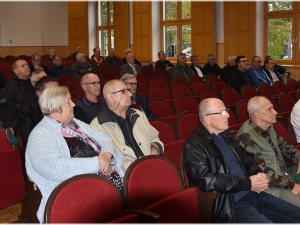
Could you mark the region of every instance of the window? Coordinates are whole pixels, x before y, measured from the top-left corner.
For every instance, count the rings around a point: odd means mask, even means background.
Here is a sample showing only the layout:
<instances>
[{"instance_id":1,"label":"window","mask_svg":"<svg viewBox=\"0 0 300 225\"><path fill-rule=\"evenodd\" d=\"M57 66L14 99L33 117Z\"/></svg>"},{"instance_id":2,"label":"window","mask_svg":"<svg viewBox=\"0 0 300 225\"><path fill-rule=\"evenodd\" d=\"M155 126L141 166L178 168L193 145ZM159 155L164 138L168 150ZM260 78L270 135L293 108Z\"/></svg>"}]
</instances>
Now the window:
<instances>
[{"instance_id":1,"label":"window","mask_svg":"<svg viewBox=\"0 0 300 225\"><path fill-rule=\"evenodd\" d=\"M294 64L300 62L300 53L299 42L300 28L299 30L300 22L300 18L299 14L300 10L300 6L299 2L287 1L270 1L265 3L265 49L266 55L272 56L277 62Z\"/></svg>"},{"instance_id":2,"label":"window","mask_svg":"<svg viewBox=\"0 0 300 225\"><path fill-rule=\"evenodd\" d=\"M161 7L162 19L161 23L162 35L162 43L163 49L168 57L176 57L180 52L186 53L187 57L189 57L192 55L191 42L191 1L163 1Z\"/></svg>"},{"instance_id":3,"label":"window","mask_svg":"<svg viewBox=\"0 0 300 225\"><path fill-rule=\"evenodd\" d=\"M108 54L108 49L114 47L114 18L113 14L114 16L113 2L111 1L100 1L99 0L97 10L98 8L97 34L98 46L99 46L101 50L101 54L107 56Z\"/></svg>"}]
</instances>

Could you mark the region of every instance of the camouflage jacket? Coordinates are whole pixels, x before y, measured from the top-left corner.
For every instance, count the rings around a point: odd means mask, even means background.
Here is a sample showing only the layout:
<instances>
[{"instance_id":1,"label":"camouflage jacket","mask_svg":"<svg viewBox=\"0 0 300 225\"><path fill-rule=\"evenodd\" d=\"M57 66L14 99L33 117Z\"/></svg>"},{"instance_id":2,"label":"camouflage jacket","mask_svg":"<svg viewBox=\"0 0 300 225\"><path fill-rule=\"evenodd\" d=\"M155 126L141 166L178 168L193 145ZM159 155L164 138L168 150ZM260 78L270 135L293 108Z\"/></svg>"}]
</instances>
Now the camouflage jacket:
<instances>
[{"instance_id":1,"label":"camouflage jacket","mask_svg":"<svg viewBox=\"0 0 300 225\"><path fill-rule=\"evenodd\" d=\"M284 176L284 172L287 170L286 165L284 159L292 161L295 163L298 163L300 158L300 153L293 145L289 145L275 130L273 126L271 126L265 131L253 122L248 119L239 130L237 134L237 139L242 147L246 149L248 152L253 153L254 159L268 177L270 179L269 188L267 192L274 195L278 197L279 195L279 188L285 188L291 190L294 188L295 183Z\"/></svg>"}]
</instances>

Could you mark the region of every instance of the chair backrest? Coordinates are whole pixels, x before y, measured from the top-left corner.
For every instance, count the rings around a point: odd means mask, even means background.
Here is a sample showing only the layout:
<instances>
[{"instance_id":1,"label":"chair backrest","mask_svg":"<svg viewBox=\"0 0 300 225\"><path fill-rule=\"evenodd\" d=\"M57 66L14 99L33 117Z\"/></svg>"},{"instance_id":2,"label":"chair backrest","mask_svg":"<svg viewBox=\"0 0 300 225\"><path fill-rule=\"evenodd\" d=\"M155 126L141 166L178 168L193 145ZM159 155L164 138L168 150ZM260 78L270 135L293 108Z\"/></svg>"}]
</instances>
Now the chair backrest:
<instances>
[{"instance_id":1,"label":"chair backrest","mask_svg":"<svg viewBox=\"0 0 300 225\"><path fill-rule=\"evenodd\" d=\"M178 97L178 96L183 94L192 96L192 92L191 92L190 88L187 87L187 86L179 84L172 86L171 93L171 94L174 100L175 99Z\"/></svg>"},{"instance_id":2,"label":"chair backrest","mask_svg":"<svg viewBox=\"0 0 300 225\"><path fill-rule=\"evenodd\" d=\"M201 83L205 83L203 78L198 76L191 76L189 80L189 86L192 87L193 87L194 83L200 82Z\"/></svg>"},{"instance_id":3,"label":"chair backrest","mask_svg":"<svg viewBox=\"0 0 300 225\"><path fill-rule=\"evenodd\" d=\"M275 95L275 91L274 90L270 85L265 83L261 83L258 87L258 92L260 96L271 96Z\"/></svg>"},{"instance_id":4,"label":"chair backrest","mask_svg":"<svg viewBox=\"0 0 300 225\"><path fill-rule=\"evenodd\" d=\"M298 85L296 80L292 79L289 79L287 82L287 86L290 92L291 91L297 91L298 90L298 86L296 85Z\"/></svg>"},{"instance_id":5,"label":"chair backrest","mask_svg":"<svg viewBox=\"0 0 300 225\"><path fill-rule=\"evenodd\" d=\"M149 123L157 130L159 131L159 138L164 144L164 145L178 140L177 136L174 130L170 124L166 121L162 119L156 118L151 118L153 119L149 119Z\"/></svg>"},{"instance_id":6,"label":"chair backrest","mask_svg":"<svg viewBox=\"0 0 300 225\"><path fill-rule=\"evenodd\" d=\"M142 75L137 75L136 78L138 82L142 82L148 86L150 85L150 78L148 76L144 75L140 74Z\"/></svg>"},{"instance_id":7,"label":"chair backrest","mask_svg":"<svg viewBox=\"0 0 300 225\"><path fill-rule=\"evenodd\" d=\"M275 91L276 94L279 94L283 92L289 92L287 85L285 83L281 81L277 81L273 83L273 87Z\"/></svg>"},{"instance_id":8,"label":"chair backrest","mask_svg":"<svg viewBox=\"0 0 300 225\"><path fill-rule=\"evenodd\" d=\"M120 76L120 71L121 67L120 66L116 67L118 66L110 68L109 67L108 72L115 74L114 75L116 76L114 77L119 76Z\"/></svg>"},{"instance_id":9,"label":"chair backrest","mask_svg":"<svg viewBox=\"0 0 300 225\"><path fill-rule=\"evenodd\" d=\"M128 168L125 174L123 182L123 192L126 202L127 208L140 209L144 209L154 203L162 199L178 192L182 191L183 187L183 181L177 169L173 163L168 159L162 156L148 155L150 156L145 156L134 161Z\"/></svg>"},{"instance_id":10,"label":"chair backrest","mask_svg":"<svg viewBox=\"0 0 300 225\"><path fill-rule=\"evenodd\" d=\"M186 140L189 135L195 130L199 123L199 116L197 112L186 112L184 113L183 113L178 117L176 125L176 130L178 134L179 140Z\"/></svg>"},{"instance_id":11,"label":"chair backrest","mask_svg":"<svg viewBox=\"0 0 300 225\"><path fill-rule=\"evenodd\" d=\"M175 85L180 84L184 85L188 87L189 86L186 80L180 77L173 77L170 82L170 87L173 87Z\"/></svg>"},{"instance_id":12,"label":"chair backrest","mask_svg":"<svg viewBox=\"0 0 300 225\"><path fill-rule=\"evenodd\" d=\"M295 100L290 94L286 93L281 93L278 98L279 108L280 106L281 112L292 111L293 108L296 102Z\"/></svg>"},{"instance_id":13,"label":"chair backrest","mask_svg":"<svg viewBox=\"0 0 300 225\"><path fill-rule=\"evenodd\" d=\"M77 80L72 80L67 82L66 85L68 87L69 91L72 96L75 96L76 91L78 88L79 86L80 88L80 81L76 79Z\"/></svg>"},{"instance_id":14,"label":"chair backrest","mask_svg":"<svg viewBox=\"0 0 300 225\"><path fill-rule=\"evenodd\" d=\"M45 210L44 222L49 223L106 223L122 216L123 216L123 204L120 192L112 182L105 178L95 174L87 174L83 175L78 175L66 180L56 187L48 199Z\"/></svg>"},{"instance_id":15,"label":"chair backrest","mask_svg":"<svg viewBox=\"0 0 300 225\"><path fill-rule=\"evenodd\" d=\"M238 121L234 112L230 109L229 108L228 113L230 116L228 119L228 123L229 127L234 125L238 124Z\"/></svg>"},{"instance_id":16,"label":"chair backrest","mask_svg":"<svg viewBox=\"0 0 300 225\"><path fill-rule=\"evenodd\" d=\"M198 111L198 103L192 96L186 95L180 95L175 99L174 104L174 108L177 116L178 115L179 115L186 111Z\"/></svg>"},{"instance_id":17,"label":"chair backrest","mask_svg":"<svg viewBox=\"0 0 300 225\"><path fill-rule=\"evenodd\" d=\"M200 97L202 93L206 91L210 91L210 87L204 83L197 82L195 83L194 83L192 87L193 95L193 96Z\"/></svg>"},{"instance_id":18,"label":"chair backrest","mask_svg":"<svg viewBox=\"0 0 300 225\"><path fill-rule=\"evenodd\" d=\"M179 171L179 166L180 156L182 153L184 146L185 140L178 140L164 145L164 151L162 155L163 156L167 158L172 161Z\"/></svg>"},{"instance_id":19,"label":"chair backrest","mask_svg":"<svg viewBox=\"0 0 300 225\"><path fill-rule=\"evenodd\" d=\"M200 102L205 99L208 98L219 98L220 100L220 96L216 93L212 91L205 91L200 95L199 99L199 103Z\"/></svg>"},{"instance_id":20,"label":"chair backrest","mask_svg":"<svg viewBox=\"0 0 300 225\"><path fill-rule=\"evenodd\" d=\"M252 86L250 85L246 85L242 87L241 91L241 95L242 99L249 100L253 97L258 96L258 92L257 89L256 89Z\"/></svg>"},{"instance_id":21,"label":"chair backrest","mask_svg":"<svg viewBox=\"0 0 300 225\"><path fill-rule=\"evenodd\" d=\"M159 87L154 87L149 90L149 100L158 99L167 100L172 99L171 95L168 91L163 88Z\"/></svg>"},{"instance_id":22,"label":"chair backrest","mask_svg":"<svg viewBox=\"0 0 300 225\"><path fill-rule=\"evenodd\" d=\"M224 81L218 80L214 80L211 85L212 92L213 91L217 93L217 94L221 95L222 91L226 88L228 87L226 83Z\"/></svg>"},{"instance_id":23,"label":"chair backrest","mask_svg":"<svg viewBox=\"0 0 300 225\"><path fill-rule=\"evenodd\" d=\"M149 102L149 106L154 114L157 118L162 118L166 117L173 116L175 115L174 110L170 105L170 104L163 100L152 100L150 101Z\"/></svg>"},{"instance_id":24,"label":"chair backrest","mask_svg":"<svg viewBox=\"0 0 300 225\"><path fill-rule=\"evenodd\" d=\"M60 86L64 86L67 82L74 79L74 77L70 75L65 74L67 75L62 75L57 78L58 82Z\"/></svg>"},{"instance_id":25,"label":"chair backrest","mask_svg":"<svg viewBox=\"0 0 300 225\"><path fill-rule=\"evenodd\" d=\"M226 88L222 91L221 96L222 101L223 101L225 106L231 106L236 104L240 101L242 100L240 94L234 89L229 87L227 88Z\"/></svg>"},{"instance_id":26,"label":"chair backrest","mask_svg":"<svg viewBox=\"0 0 300 225\"><path fill-rule=\"evenodd\" d=\"M169 76L168 72L164 69L160 68L156 68L154 71L154 75L158 73L161 73L167 75L165 76Z\"/></svg>"},{"instance_id":27,"label":"chair backrest","mask_svg":"<svg viewBox=\"0 0 300 225\"><path fill-rule=\"evenodd\" d=\"M278 102L275 100L278 98L266 97L272 104L274 109L277 113L280 113L281 111L279 107Z\"/></svg>"},{"instance_id":28,"label":"chair backrest","mask_svg":"<svg viewBox=\"0 0 300 225\"><path fill-rule=\"evenodd\" d=\"M238 118L238 122L241 123L243 123L249 119L249 115L247 110L247 106L248 102L247 100L243 100L239 102L236 106L236 114Z\"/></svg>"},{"instance_id":29,"label":"chair backrest","mask_svg":"<svg viewBox=\"0 0 300 225\"><path fill-rule=\"evenodd\" d=\"M82 88L80 87L82 86L78 87L75 93L75 97L78 99L82 98L83 96L84 98L84 92Z\"/></svg>"},{"instance_id":30,"label":"chair backrest","mask_svg":"<svg viewBox=\"0 0 300 225\"><path fill-rule=\"evenodd\" d=\"M117 75L109 70L107 71L105 71L101 73L101 77L106 78L104 79L110 80L115 79L118 74Z\"/></svg>"},{"instance_id":31,"label":"chair backrest","mask_svg":"<svg viewBox=\"0 0 300 225\"><path fill-rule=\"evenodd\" d=\"M149 90L148 86L144 83L140 81L139 83L138 81L137 90L138 90L143 93L145 97L147 97Z\"/></svg>"},{"instance_id":32,"label":"chair backrest","mask_svg":"<svg viewBox=\"0 0 300 225\"><path fill-rule=\"evenodd\" d=\"M273 125L275 129L281 137L285 140L290 144L293 144L293 142L290 135L288 131L284 126L282 123L277 122L273 124Z\"/></svg>"},{"instance_id":33,"label":"chair backrest","mask_svg":"<svg viewBox=\"0 0 300 225\"><path fill-rule=\"evenodd\" d=\"M150 83L150 88L155 87L162 87L166 89L170 89L169 84L170 83L168 83L162 79L152 79Z\"/></svg>"},{"instance_id":34,"label":"chair backrest","mask_svg":"<svg viewBox=\"0 0 300 225\"><path fill-rule=\"evenodd\" d=\"M170 79L169 78L166 74L162 73L158 73L154 74L153 78L156 79L161 79L168 83L169 84L170 83Z\"/></svg>"},{"instance_id":35,"label":"chair backrest","mask_svg":"<svg viewBox=\"0 0 300 225\"><path fill-rule=\"evenodd\" d=\"M218 77L216 75L212 74L208 74L207 77L210 82L210 85L213 81L218 80Z\"/></svg>"}]
</instances>

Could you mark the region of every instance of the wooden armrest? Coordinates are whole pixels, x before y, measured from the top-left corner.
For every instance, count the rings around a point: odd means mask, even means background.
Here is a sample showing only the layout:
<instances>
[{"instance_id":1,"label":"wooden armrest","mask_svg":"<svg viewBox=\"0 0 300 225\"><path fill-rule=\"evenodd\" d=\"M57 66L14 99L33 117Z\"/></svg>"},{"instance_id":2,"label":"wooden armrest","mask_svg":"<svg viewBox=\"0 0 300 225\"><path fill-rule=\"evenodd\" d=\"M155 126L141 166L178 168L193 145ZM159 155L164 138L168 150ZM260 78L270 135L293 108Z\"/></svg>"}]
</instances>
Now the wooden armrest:
<instances>
[{"instance_id":1,"label":"wooden armrest","mask_svg":"<svg viewBox=\"0 0 300 225\"><path fill-rule=\"evenodd\" d=\"M160 223L161 218L160 215L157 214L146 210L134 209L128 209L124 210L124 212L126 215L129 214L137 214L139 218L139 223Z\"/></svg>"}]
</instances>

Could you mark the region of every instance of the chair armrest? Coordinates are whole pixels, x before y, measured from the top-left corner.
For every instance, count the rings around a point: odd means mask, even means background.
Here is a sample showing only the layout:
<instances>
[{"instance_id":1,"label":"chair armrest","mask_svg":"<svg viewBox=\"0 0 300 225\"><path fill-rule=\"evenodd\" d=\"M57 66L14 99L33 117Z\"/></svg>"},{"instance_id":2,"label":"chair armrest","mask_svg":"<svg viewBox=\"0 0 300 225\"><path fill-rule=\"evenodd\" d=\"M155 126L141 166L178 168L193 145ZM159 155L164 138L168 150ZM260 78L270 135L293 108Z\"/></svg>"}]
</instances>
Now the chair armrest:
<instances>
[{"instance_id":1,"label":"chair armrest","mask_svg":"<svg viewBox=\"0 0 300 225\"><path fill-rule=\"evenodd\" d=\"M157 214L146 210L134 209L127 209L123 211L125 215L135 213L133 214L137 214L139 218L139 223L160 223L161 218L160 215Z\"/></svg>"}]
</instances>

